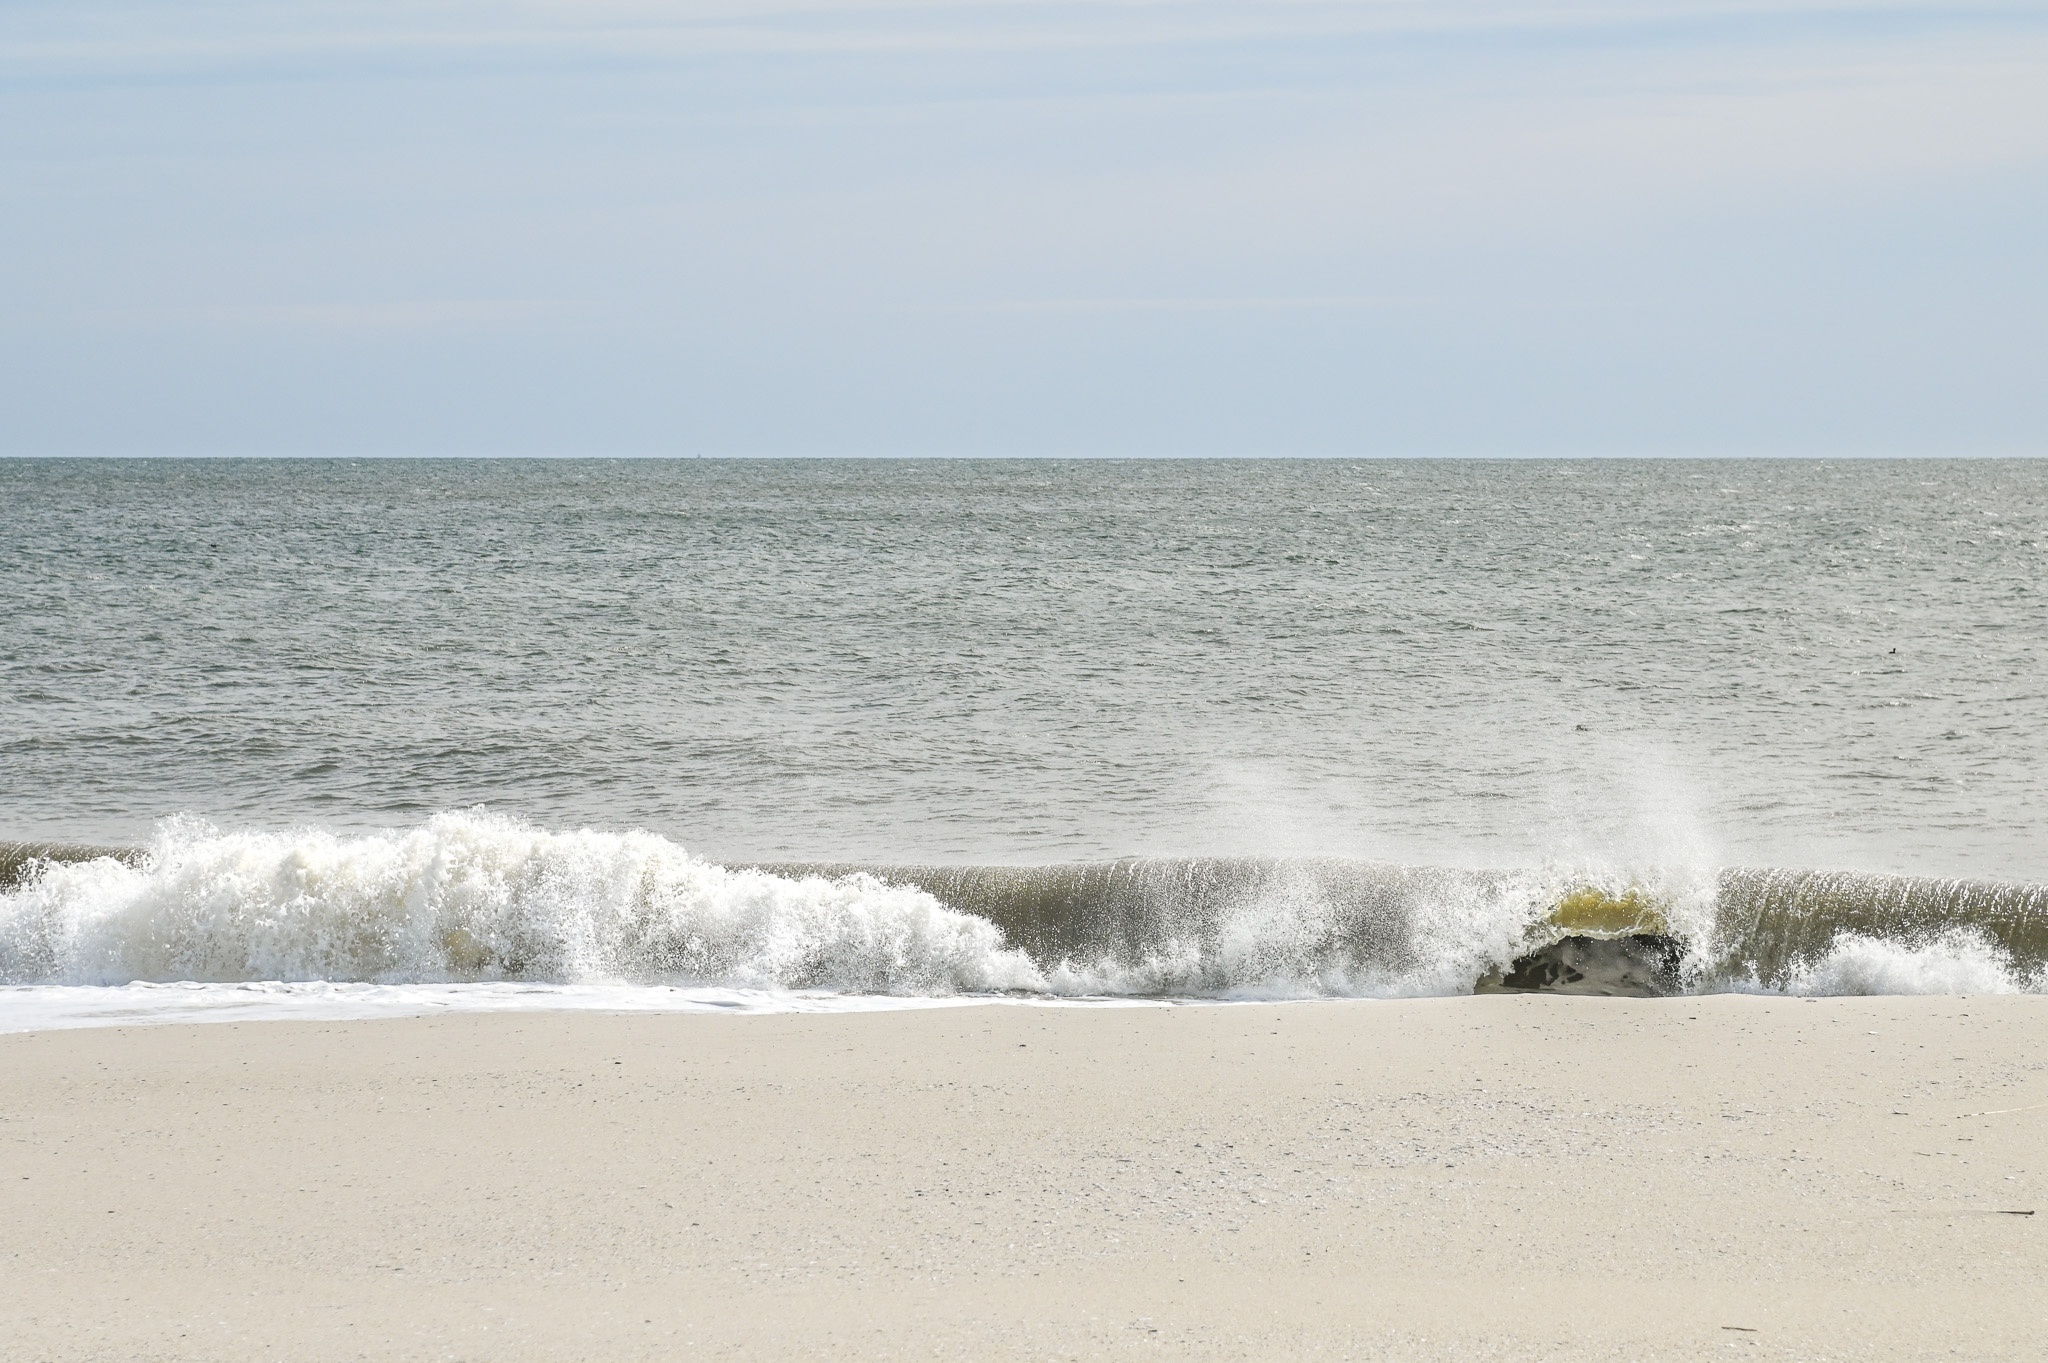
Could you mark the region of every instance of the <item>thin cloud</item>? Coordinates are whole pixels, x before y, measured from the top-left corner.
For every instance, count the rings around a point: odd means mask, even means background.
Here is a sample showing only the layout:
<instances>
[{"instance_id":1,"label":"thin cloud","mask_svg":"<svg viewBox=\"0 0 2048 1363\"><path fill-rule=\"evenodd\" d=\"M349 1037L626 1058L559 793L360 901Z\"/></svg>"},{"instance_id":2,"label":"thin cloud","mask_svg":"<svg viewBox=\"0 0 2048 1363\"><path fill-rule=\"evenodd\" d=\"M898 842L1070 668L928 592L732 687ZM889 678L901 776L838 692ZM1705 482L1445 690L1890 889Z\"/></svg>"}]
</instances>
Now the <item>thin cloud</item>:
<instances>
[{"instance_id":1,"label":"thin cloud","mask_svg":"<svg viewBox=\"0 0 2048 1363\"><path fill-rule=\"evenodd\" d=\"M740 55L1019 53L1160 46L1426 38L1460 41L1556 43L1711 39L1716 34L1751 38L1802 31L1847 36L2021 28L2048 31L2040 6L2005 0L1962 6L1871 0L1630 4L1601 0L1573 5L1532 6L1485 0L1425 5L1406 0L1362 0L1352 3L1034 3L1024 0L914 4L616 4L516 6L354 4L289 8L225 5L206 8L39 2L0 13L0 70L21 78L135 72L388 63L560 64L609 59L645 63Z\"/></svg>"},{"instance_id":2,"label":"thin cloud","mask_svg":"<svg viewBox=\"0 0 2048 1363\"><path fill-rule=\"evenodd\" d=\"M559 321L585 309L581 305L547 300L507 299L427 299L421 300L316 302L178 306L76 310L50 320L91 327L152 330L194 328L303 332L392 332L466 330Z\"/></svg>"},{"instance_id":3,"label":"thin cloud","mask_svg":"<svg viewBox=\"0 0 2048 1363\"><path fill-rule=\"evenodd\" d=\"M1476 297L1375 295L1241 296L1191 297L1169 296L1081 297L988 300L935 305L918 310L945 313L1035 314L1187 313L1361 311L1462 308L1625 308L1669 305L1671 299L1522 299L1497 296Z\"/></svg>"}]
</instances>

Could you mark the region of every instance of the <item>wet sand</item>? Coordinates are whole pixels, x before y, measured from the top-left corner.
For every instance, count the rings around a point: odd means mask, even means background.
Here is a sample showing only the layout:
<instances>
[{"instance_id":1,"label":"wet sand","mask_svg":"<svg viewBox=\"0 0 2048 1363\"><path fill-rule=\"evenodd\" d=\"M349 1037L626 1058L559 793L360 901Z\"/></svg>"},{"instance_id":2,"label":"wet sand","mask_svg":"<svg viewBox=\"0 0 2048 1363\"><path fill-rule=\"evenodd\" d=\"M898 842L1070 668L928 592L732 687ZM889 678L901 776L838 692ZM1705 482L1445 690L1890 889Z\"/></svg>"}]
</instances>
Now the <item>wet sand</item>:
<instances>
[{"instance_id":1,"label":"wet sand","mask_svg":"<svg viewBox=\"0 0 2048 1363\"><path fill-rule=\"evenodd\" d=\"M0 1036L0 1333L10 1360L138 1359L1173 1358L1367 1359L2022 1358L2048 1351L2048 998L1604 1000L1490 996L1391 1003L1120 1009L995 1006L820 1017L504 1015L336 1024L274 1022Z\"/></svg>"}]
</instances>

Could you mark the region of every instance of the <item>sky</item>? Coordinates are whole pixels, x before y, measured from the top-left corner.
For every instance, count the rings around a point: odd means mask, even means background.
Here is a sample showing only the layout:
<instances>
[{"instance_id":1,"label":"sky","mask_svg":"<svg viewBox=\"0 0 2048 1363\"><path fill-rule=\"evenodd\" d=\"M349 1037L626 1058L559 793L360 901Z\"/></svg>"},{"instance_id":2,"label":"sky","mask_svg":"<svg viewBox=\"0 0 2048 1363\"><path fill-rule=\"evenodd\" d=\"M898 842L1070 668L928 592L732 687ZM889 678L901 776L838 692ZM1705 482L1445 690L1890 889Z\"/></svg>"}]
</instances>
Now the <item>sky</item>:
<instances>
[{"instance_id":1,"label":"sky","mask_svg":"<svg viewBox=\"0 0 2048 1363\"><path fill-rule=\"evenodd\" d=\"M526 0L5 0L0 5L0 454L1095 455L1967 455L2048 453L2048 9L2042 0L1632 0L1133 0L1108 4L1031 0Z\"/></svg>"}]
</instances>

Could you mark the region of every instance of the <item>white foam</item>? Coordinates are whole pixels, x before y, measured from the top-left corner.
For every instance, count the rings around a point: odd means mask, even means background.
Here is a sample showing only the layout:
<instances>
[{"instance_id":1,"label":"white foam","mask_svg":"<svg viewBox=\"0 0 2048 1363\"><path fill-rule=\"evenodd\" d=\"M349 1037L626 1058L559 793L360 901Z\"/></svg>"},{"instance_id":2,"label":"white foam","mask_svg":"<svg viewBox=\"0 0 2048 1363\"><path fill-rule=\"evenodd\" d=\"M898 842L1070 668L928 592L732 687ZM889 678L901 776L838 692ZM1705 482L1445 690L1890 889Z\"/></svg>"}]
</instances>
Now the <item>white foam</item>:
<instances>
[{"instance_id":1,"label":"white foam","mask_svg":"<svg viewBox=\"0 0 2048 1363\"><path fill-rule=\"evenodd\" d=\"M1891 941L1848 932L1837 935L1824 958L1795 967L1781 992L1799 996L1934 995L2013 993L2028 989L2029 983L2018 978L2006 953L1977 933L1959 928L1915 944Z\"/></svg>"},{"instance_id":2,"label":"white foam","mask_svg":"<svg viewBox=\"0 0 2048 1363\"><path fill-rule=\"evenodd\" d=\"M109 859L51 867L0 897L0 983L71 985L159 982L345 981L380 984L523 980L562 984L684 984L732 989L930 996L1046 987L1036 968L985 920L950 909L928 894L864 877L795 879L718 867L647 833L546 832L504 817L475 812L441 814L414 830L344 837L322 832L223 832L182 820L163 826L140 867Z\"/></svg>"},{"instance_id":3,"label":"white foam","mask_svg":"<svg viewBox=\"0 0 2048 1363\"><path fill-rule=\"evenodd\" d=\"M1562 895L1590 885L1615 895L1646 892L1684 939L1710 941L1716 912L1713 872L1557 864L1516 873L1359 865L1335 893L1312 863L1260 872L1240 897L1151 923L1152 938L1077 959L1032 959L986 918L949 907L927 891L866 876L779 875L720 867L648 832L548 831L486 812L442 813L413 829L367 834L223 831L187 819L165 823L142 859L41 865L25 882L0 892L0 1029L154 1020L371 1017L502 1008L775 1012L862 1009L1009 996L1240 1000L1455 995L1558 932L1542 919ZM2036 988L1988 938L1961 931L1913 943L1847 934L1779 982L1778 993L1986 993ZM1761 989L1754 980L1706 987Z\"/></svg>"},{"instance_id":4,"label":"white foam","mask_svg":"<svg viewBox=\"0 0 2048 1363\"><path fill-rule=\"evenodd\" d=\"M0 1033L182 1023L281 1021L342 1021L503 1012L586 1012L610 1014L835 1014L1014 1004L1059 1007L1165 1007L1169 1001L1148 999L1025 997L993 995L913 996L669 986L565 985L505 982L393 985L335 982L154 983L137 981L125 985L0 986Z\"/></svg>"},{"instance_id":5,"label":"white foam","mask_svg":"<svg viewBox=\"0 0 2048 1363\"><path fill-rule=\"evenodd\" d=\"M189 819L166 822L137 865L112 858L43 867L23 885L0 893L0 984L45 986L168 983L342 982L388 986L512 981L557 985L625 985L930 997L1023 991L1047 994L1280 998L1456 993L1524 948L1527 925L1575 874L1554 868L1522 875L1394 872L1402 889L1382 928L1396 967L1345 947L1334 902L1312 874L1280 875L1263 882L1212 925L1169 925L1138 954L1036 962L987 919L949 907L924 890L863 875L794 877L718 867L653 834L546 830L483 812L441 813L415 829L370 834L222 831Z\"/></svg>"}]
</instances>

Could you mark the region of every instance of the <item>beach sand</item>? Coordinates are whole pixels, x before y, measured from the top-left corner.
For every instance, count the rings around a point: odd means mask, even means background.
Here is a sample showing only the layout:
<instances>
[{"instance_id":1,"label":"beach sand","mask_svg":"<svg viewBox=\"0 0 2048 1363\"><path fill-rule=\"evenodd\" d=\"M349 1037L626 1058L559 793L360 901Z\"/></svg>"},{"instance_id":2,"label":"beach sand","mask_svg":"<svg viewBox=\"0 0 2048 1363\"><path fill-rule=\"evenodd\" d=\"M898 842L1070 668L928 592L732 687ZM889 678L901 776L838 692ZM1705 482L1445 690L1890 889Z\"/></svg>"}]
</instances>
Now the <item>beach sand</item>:
<instances>
[{"instance_id":1,"label":"beach sand","mask_svg":"<svg viewBox=\"0 0 2048 1363\"><path fill-rule=\"evenodd\" d=\"M1794 999L1727 996L1646 1001L1519 996L1270 1006L1095 1008L996 1005L832 1016L493 1015L336 1024L272 1023L93 1030L0 1036L0 1329L8 1360L132 1359L1183 1358L1341 1359L2043 1358L2048 1347L2048 998Z\"/></svg>"}]
</instances>

